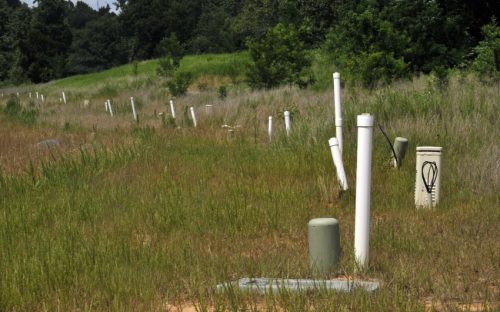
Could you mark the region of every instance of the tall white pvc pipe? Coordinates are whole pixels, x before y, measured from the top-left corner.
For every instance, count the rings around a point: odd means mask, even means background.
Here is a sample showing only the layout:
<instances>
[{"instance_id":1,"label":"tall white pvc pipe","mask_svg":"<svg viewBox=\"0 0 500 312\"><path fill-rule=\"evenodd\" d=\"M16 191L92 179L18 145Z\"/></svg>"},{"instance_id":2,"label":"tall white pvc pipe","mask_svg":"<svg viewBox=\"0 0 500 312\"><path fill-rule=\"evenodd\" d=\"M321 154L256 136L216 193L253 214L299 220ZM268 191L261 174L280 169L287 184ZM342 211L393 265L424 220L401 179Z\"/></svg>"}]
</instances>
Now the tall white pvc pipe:
<instances>
[{"instance_id":1,"label":"tall white pvc pipe","mask_svg":"<svg viewBox=\"0 0 500 312\"><path fill-rule=\"evenodd\" d=\"M289 111L285 111L284 113L285 125L286 133L289 137L291 130L291 124L290 117L290 113Z\"/></svg>"},{"instance_id":2,"label":"tall white pvc pipe","mask_svg":"<svg viewBox=\"0 0 500 312\"><path fill-rule=\"evenodd\" d=\"M272 116L269 116L268 119L268 131L269 141L272 141L272 126L273 126L272 124L273 120Z\"/></svg>"},{"instance_id":3,"label":"tall white pvc pipe","mask_svg":"<svg viewBox=\"0 0 500 312\"><path fill-rule=\"evenodd\" d=\"M369 239L370 217L370 198L371 176L372 145L373 125L373 117L369 114L357 115L358 136L357 155L356 186L355 217L355 240L354 244L355 258L357 265L361 268L365 268L368 266L369 254Z\"/></svg>"},{"instance_id":4,"label":"tall white pvc pipe","mask_svg":"<svg viewBox=\"0 0 500 312\"><path fill-rule=\"evenodd\" d=\"M135 107L134 98L132 97L129 99L131 100L131 104L133 116L134 120L137 121L137 115Z\"/></svg>"},{"instance_id":5,"label":"tall white pvc pipe","mask_svg":"<svg viewBox=\"0 0 500 312\"><path fill-rule=\"evenodd\" d=\"M339 143L337 139L334 137L329 139L329 144L334 164L336 168L337 173L337 177L342 189L344 191L348 189L348 187L346 175L339 147Z\"/></svg>"},{"instance_id":6,"label":"tall white pvc pipe","mask_svg":"<svg viewBox=\"0 0 500 312\"><path fill-rule=\"evenodd\" d=\"M67 104L67 101L66 96L64 90L62 93L62 96L64 104Z\"/></svg>"},{"instance_id":7,"label":"tall white pvc pipe","mask_svg":"<svg viewBox=\"0 0 500 312\"><path fill-rule=\"evenodd\" d=\"M336 137L339 143L339 147L342 156L343 146L342 121L341 100L340 74L338 72L334 72L336 73L333 73L334 93L335 118L336 133Z\"/></svg>"},{"instance_id":8,"label":"tall white pvc pipe","mask_svg":"<svg viewBox=\"0 0 500 312\"><path fill-rule=\"evenodd\" d=\"M108 100L108 107L110 114L111 117L113 117L113 112L111 102L108 98L107 102Z\"/></svg>"},{"instance_id":9,"label":"tall white pvc pipe","mask_svg":"<svg viewBox=\"0 0 500 312\"><path fill-rule=\"evenodd\" d=\"M174 118L175 120L176 117L174 105L173 100L170 100L170 107L172 118Z\"/></svg>"},{"instance_id":10,"label":"tall white pvc pipe","mask_svg":"<svg viewBox=\"0 0 500 312\"><path fill-rule=\"evenodd\" d=\"M191 114L193 123L194 128L195 127L197 127L197 122L195 114L194 107L190 107Z\"/></svg>"}]
</instances>

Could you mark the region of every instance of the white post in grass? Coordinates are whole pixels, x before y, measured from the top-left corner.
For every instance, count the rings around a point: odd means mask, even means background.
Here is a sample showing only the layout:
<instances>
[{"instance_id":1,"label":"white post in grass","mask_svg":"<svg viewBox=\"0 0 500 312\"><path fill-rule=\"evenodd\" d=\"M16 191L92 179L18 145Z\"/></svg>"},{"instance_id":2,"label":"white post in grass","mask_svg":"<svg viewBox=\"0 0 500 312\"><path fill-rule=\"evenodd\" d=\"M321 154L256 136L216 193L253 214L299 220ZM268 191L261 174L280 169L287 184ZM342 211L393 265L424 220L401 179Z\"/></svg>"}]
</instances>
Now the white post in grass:
<instances>
[{"instance_id":1,"label":"white post in grass","mask_svg":"<svg viewBox=\"0 0 500 312\"><path fill-rule=\"evenodd\" d=\"M273 120L272 116L269 116L268 119L268 131L269 141L272 141L272 124Z\"/></svg>"},{"instance_id":2,"label":"white post in grass","mask_svg":"<svg viewBox=\"0 0 500 312\"><path fill-rule=\"evenodd\" d=\"M62 93L63 103L66 104L67 104L67 101L66 96L64 90Z\"/></svg>"},{"instance_id":3,"label":"white post in grass","mask_svg":"<svg viewBox=\"0 0 500 312\"><path fill-rule=\"evenodd\" d=\"M358 136L357 147L356 191L355 208L355 240L354 244L355 258L356 262L360 269L367 268L369 260L369 240L370 218L370 198L371 176L372 145L373 125L373 117L369 114L357 115Z\"/></svg>"},{"instance_id":4,"label":"white post in grass","mask_svg":"<svg viewBox=\"0 0 500 312\"><path fill-rule=\"evenodd\" d=\"M106 113L107 112L109 111L108 107L108 103L106 100L104 103Z\"/></svg>"},{"instance_id":5,"label":"white post in grass","mask_svg":"<svg viewBox=\"0 0 500 312\"><path fill-rule=\"evenodd\" d=\"M41 94L41 101L44 102L44 96L45 95Z\"/></svg>"},{"instance_id":6,"label":"white post in grass","mask_svg":"<svg viewBox=\"0 0 500 312\"><path fill-rule=\"evenodd\" d=\"M111 117L113 117L113 112L111 102L108 98L107 103L108 101L108 106L109 112Z\"/></svg>"},{"instance_id":7,"label":"white post in grass","mask_svg":"<svg viewBox=\"0 0 500 312\"><path fill-rule=\"evenodd\" d=\"M346 175L339 147L339 143L337 139L334 137L329 139L329 144L331 151L332 156L334 165L335 165L337 174L337 178L339 182L341 187L344 191L348 189L348 187Z\"/></svg>"},{"instance_id":8,"label":"white post in grass","mask_svg":"<svg viewBox=\"0 0 500 312\"><path fill-rule=\"evenodd\" d=\"M176 117L174 105L173 100L170 100L170 107L172 118L174 118L175 120Z\"/></svg>"},{"instance_id":9,"label":"white post in grass","mask_svg":"<svg viewBox=\"0 0 500 312\"><path fill-rule=\"evenodd\" d=\"M132 112L134 120L135 121L137 122L137 116L135 106L134 99L132 96L130 99L131 102Z\"/></svg>"},{"instance_id":10,"label":"white post in grass","mask_svg":"<svg viewBox=\"0 0 500 312\"><path fill-rule=\"evenodd\" d=\"M33 93L29 92L29 98L32 98L32 94Z\"/></svg>"},{"instance_id":11,"label":"white post in grass","mask_svg":"<svg viewBox=\"0 0 500 312\"><path fill-rule=\"evenodd\" d=\"M341 100L340 74L338 72L334 72L336 73L333 73L334 95L335 116L336 136L337 139L339 144L339 148L342 156L343 146L342 123Z\"/></svg>"},{"instance_id":12,"label":"white post in grass","mask_svg":"<svg viewBox=\"0 0 500 312\"><path fill-rule=\"evenodd\" d=\"M197 127L197 122L195 114L194 107L190 107L191 114L193 123L194 128L195 127Z\"/></svg>"},{"instance_id":13,"label":"white post in grass","mask_svg":"<svg viewBox=\"0 0 500 312\"><path fill-rule=\"evenodd\" d=\"M287 136L289 136L291 131L291 124L290 117L290 113L289 111L285 111L284 114L285 124L285 128Z\"/></svg>"},{"instance_id":14,"label":"white post in grass","mask_svg":"<svg viewBox=\"0 0 500 312\"><path fill-rule=\"evenodd\" d=\"M38 101L39 97L39 93L40 92L36 91L36 98Z\"/></svg>"}]
</instances>

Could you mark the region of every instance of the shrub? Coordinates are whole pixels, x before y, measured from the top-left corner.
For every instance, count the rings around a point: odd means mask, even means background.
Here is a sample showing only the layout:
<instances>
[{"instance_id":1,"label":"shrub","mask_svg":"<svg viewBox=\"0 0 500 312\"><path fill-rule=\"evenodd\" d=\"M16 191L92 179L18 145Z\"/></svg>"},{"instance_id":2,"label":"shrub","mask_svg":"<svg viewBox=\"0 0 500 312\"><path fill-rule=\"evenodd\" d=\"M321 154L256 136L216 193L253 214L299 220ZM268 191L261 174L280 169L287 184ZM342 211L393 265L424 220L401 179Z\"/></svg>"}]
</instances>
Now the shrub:
<instances>
[{"instance_id":1,"label":"shrub","mask_svg":"<svg viewBox=\"0 0 500 312\"><path fill-rule=\"evenodd\" d=\"M171 80L167 81L167 86L171 95L174 96L181 96L186 94L187 90L193 79L192 74L189 72L177 72L173 78Z\"/></svg>"},{"instance_id":2,"label":"shrub","mask_svg":"<svg viewBox=\"0 0 500 312\"><path fill-rule=\"evenodd\" d=\"M496 20L494 18L490 23L482 27L482 34L484 35L484 39L474 48L474 52L478 54L472 64L472 69L482 75L486 75L492 77L498 77L500 70L500 27L496 24Z\"/></svg>"},{"instance_id":3,"label":"shrub","mask_svg":"<svg viewBox=\"0 0 500 312\"><path fill-rule=\"evenodd\" d=\"M313 81L310 69L310 60L305 51L304 45L299 39L297 31L291 26L285 26L281 23L269 30L261 41L249 40L247 43L252 61L247 74L249 85L253 88L272 88L282 84L296 84L301 87L305 87Z\"/></svg>"}]
</instances>

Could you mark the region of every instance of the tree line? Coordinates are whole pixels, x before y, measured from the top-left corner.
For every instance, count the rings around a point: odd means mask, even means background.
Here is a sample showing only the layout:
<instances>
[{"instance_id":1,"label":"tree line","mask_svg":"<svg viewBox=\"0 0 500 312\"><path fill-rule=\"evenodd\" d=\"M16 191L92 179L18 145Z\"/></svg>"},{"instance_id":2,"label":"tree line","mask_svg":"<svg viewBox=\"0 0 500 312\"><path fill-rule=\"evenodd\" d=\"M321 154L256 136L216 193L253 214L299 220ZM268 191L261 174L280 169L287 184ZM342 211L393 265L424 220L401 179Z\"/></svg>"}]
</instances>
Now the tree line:
<instances>
[{"instance_id":1,"label":"tree line","mask_svg":"<svg viewBox=\"0 0 500 312\"><path fill-rule=\"evenodd\" d=\"M187 53L212 53L236 51L254 47L252 54L260 54L254 49L266 41L272 46L274 36L281 36L305 50L319 49L329 56L334 65L355 77L360 75L368 81L372 81L371 76L392 78L417 73L428 73L434 70L466 67L475 62L485 46L497 63L500 56L499 32L495 19L499 12L499 1L453 0L193 0L116 0L117 14L108 6L95 10L83 2L73 2L65 0L35 0L35 6L31 8L18 0L0 0L0 81L6 83L43 82L71 75L98 71L125 63L164 56L164 43L174 36ZM290 49L286 53L296 53Z\"/></svg>"}]
</instances>

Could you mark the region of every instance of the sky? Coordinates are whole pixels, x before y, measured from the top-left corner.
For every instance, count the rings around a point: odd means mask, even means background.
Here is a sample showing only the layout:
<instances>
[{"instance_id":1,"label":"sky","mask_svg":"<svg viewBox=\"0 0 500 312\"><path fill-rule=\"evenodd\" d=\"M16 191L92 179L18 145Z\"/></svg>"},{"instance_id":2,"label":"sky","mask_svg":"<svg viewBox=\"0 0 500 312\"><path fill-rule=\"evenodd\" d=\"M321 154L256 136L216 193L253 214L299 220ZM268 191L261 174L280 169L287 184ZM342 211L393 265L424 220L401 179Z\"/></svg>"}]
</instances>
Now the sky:
<instances>
[{"instance_id":1,"label":"sky","mask_svg":"<svg viewBox=\"0 0 500 312\"><path fill-rule=\"evenodd\" d=\"M86 3L93 8L96 9L98 8L97 4L99 4L100 7L106 6L108 4L113 11L115 8L116 7L112 4L116 1L114 0L79 0ZM33 4L33 0L21 0L21 1L26 3L31 6ZM73 3L75 3L78 1L76 0L72 0Z\"/></svg>"}]
</instances>

